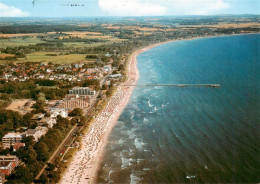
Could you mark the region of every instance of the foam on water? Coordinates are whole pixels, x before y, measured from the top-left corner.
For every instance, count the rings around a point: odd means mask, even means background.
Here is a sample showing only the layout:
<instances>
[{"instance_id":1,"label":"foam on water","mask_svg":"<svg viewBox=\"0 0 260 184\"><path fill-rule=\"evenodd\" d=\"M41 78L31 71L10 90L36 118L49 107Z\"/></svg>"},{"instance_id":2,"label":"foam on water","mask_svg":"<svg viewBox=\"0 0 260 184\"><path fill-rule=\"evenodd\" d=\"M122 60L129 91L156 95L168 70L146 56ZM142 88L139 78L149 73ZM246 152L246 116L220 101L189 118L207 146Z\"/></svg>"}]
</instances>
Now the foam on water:
<instances>
[{"instance_id":1,"label":"foam on water","mask_svg":"<svg viewBox=\"0 0 260 184\"><path fill-rule=\"evenodd\" d=\"M107 167L101 167L100 182L109 177L109 170L113 169L112 179L114 183L213 183L256 183L260 182L257 170L260 166L256 155L260 153L259 145L259 135L257 122L260 122L258 115L260 90L258 83L258 78L260 69L259 64L260 59L258 48L260 35L247 35L219 38L211 38L188 41L180 41L162 45L139 55L138 60L138 66L140 74L139 84L217 83L221 84L221 88L188 88L166 87L136 87L130 102L120 117L123 122L118 124L111 134L103 162Z\"/></svg>"}]
</instances>

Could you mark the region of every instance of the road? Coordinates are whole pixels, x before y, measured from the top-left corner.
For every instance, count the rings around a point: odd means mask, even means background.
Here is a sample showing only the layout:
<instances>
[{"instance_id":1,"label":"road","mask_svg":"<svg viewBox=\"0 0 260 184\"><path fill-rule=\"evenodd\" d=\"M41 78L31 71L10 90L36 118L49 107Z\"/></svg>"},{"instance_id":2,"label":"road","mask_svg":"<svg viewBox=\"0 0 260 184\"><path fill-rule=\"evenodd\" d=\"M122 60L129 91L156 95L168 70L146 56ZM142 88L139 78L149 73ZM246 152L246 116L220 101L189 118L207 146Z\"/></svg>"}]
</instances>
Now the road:
<instances>
[{"instance_id":1,"label":"road","mask_svg":"<svg viewBox=\"0 0 260 184\"><path fill-rule=\"evenodd\" d=\"M48 165L46 164L51 163L53 163L56 157L60 156L62 157L64 153L65 153L68 148L68 146L72 143L74 134L81 131L82 130L84 126L83 126L79 128L76 124L67 135L59 146L49 159L47 162L36 177L35 176L35 180L38 180L43 173L47 167ZM91 105L85 113L84 111L84 116L86 116L88 117L87 121L89 121L89 120L96 111L97 107L95 109L94 107L96 106L97 102L97 100L95 100ZM100 94L100 90L99 92L96 96L96 99ZM103 83L105 80L104 78Z\"/></svg>"},{"instance_id":2,"label":"road","mask_svg":"<svg viewBox=\"0 0 260 184\"><path fill-rule=\"evenodd\" d=\"M67 135L59 146L56 150L52 155L44 166L39 173L35 178L35 180L38 180L43 173L47 167L48 165L46 164L51 163L52 164L56 157L61 156L66 152L66 149L68 149L68 145L70 145L72 143L74 134L81 131L83 129L83 125L80 129L76 124ZM93 115L97 108L92 108L96 106L97 101L95 100L91 105L91 107L89 109L84 115L88 117L87 122L92 115Z\"/></svg>"},{"instance_id":3,"label":"road","mask_svg":"<svg viewBox=\"0 0 260 184\"><path fill-rule=\"evenodd\" d=\"M78 129L78 127L76 124L70 131L59 146L49 159L47 162L36 177L35 176L35 180L38 180L47 167L48 162L49 163L52 163L55 159L61 152L65 146L70 140Z\"/></svg>"}]
</instances>

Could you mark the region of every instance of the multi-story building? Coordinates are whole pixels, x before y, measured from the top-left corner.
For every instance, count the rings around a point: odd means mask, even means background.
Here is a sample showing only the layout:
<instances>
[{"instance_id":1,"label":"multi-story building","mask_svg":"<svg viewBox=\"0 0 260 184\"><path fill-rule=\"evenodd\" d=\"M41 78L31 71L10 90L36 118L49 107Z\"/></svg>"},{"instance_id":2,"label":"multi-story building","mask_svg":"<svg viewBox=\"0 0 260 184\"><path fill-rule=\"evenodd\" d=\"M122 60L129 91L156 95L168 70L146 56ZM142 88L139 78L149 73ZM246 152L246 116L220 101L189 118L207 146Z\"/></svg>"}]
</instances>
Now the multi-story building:
<instances>
[{"instance_id":1,"label":"multi-story building","mask_svg":"<svg viewBox=\"0 0 260 184\"><path fill-rule=\"evenodd\" d=\"M0 156L0 163L5 162L12 162L14 167L17 167L18 166L20 162L17 156L13 155L3 155L5 156Z\"/></svg>"},{"instance_id":2,"label":"multi-story building","mask_svg":"<svg viewBox=\"0 0 260 184\"><path fill-rule=\"evenodd\" d=\"M11 174L13 170L14 169L13 164L12 162L0 162L0 174L2 174L7 175L7 176Z\"/></svg>"},{"instance_id":3,"label":"multi-story building","mask_svg":"<svg viewBox=\"0 0 260 184\"><path fill-rule=\"evenodd\" d=\"M59 115L63 117L63 118L67 118L68 116L68 111L66 109L62 108L52 108L50 112L51 114L50 118L51 116L51 118L55 118Z\"/></svg>"},{"instance_id":4,"label":"multi-story building","mask_svg":"<svg viewBox=\"0 0 260 184\"><path fill-rule=\"evenodd\" d=\"M55 123L56 125L56 119L46 117L42 119L41 119L38 124L40 126L45 126L45 125L49 127L47 128L52 128Z\"/></svg>"},{"instance_id":5,"label":"multi-story building","mask_svg":"<svg viewBox=\"0 0 260 184\"><path fill-rule=\"evenodd\" d=\"M12 155L9 155L5 156L0 156L0 184L5 182L5 176L6 176L10 175L15 168L16 167L18 166L20 161L19 160L16 156Z\"/></svg>"},{"instance_id":6,"label":"multi-story building","mask_svg":"<svg viewBox=\"0 0 260 184\"><path fill-rule=\"evenodd\" d=\"M33 136L35 141L37 142L40 138L41 137L47 133L48 129L49 128L43 127L37 126L39 127L37 127L34 129L29 129L23 133L26 137L31 136Z\"/></svg>"},{"instance_id":7,"label":"multi-story building","mask_svg":"<svg viewBox=\"0 0 260 184\"><path fill-rule=\"evenodd\" d=\"M75 87L69 90L69 94L82 95L95 95L96 93L96 91L95 90L88 87Z\"/></svg>"},{"instance_id":8,"label":"multi-story building","mask_svg":"<svg viewBox=\"0 0 260 184\"><path fill-rule=\"evenodd\" d=\"M7 134L2 138L2 146L4 149L9 148L16 143L17 143L21 142L22 138L22 137L21 133L17 132L17 133L12 132Z\"/></svg>"}]
</instances>

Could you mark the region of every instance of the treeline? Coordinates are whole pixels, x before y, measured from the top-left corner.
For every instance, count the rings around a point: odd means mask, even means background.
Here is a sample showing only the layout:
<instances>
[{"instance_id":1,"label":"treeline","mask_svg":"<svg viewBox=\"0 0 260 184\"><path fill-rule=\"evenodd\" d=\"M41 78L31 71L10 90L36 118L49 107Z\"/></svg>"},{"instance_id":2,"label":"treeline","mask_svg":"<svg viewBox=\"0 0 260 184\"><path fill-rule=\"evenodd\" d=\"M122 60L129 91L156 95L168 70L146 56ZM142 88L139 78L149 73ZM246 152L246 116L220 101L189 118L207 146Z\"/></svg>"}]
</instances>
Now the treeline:
<instances>
[{"instance_id":1,"label":"treeline","mask_svg":"<svg viewBox=\"0 0 260 184\"><path fill-rule=\"evenodd\" d=\"M101 39L90 39L75 37L69 37L71 38L57 39L52 40L44 39L42 40L45 41L46 41L50 43L54 42L59 43L64 43L79 42L83 42L88 44L95 43L107 42L107 40Z\"/></svg>"},{"instance_id":2,"label":"treeline","mask_svg":"<svg viewBox=\"0 0 260 184\"><path fill-rule=\"evenodd\" d=\"M58 84L58 82L53 80L43 79L37 79L37 81L36 79L34 83L39 85L42 86L54 86Z\"/></svg>"},{"instance_id":3,"label":"treeline","mask_svg":"<svg viewBox=\"0 0 260 184\"><path fill-rule=\"evenodd\" d=\"M233 33L238 34L242 32L242 33L245 32L252 32L259 33L260 29L258 28L244 27L246 28L234 28L222 29L224 28L216 30L217 33L227 34L231 34Z\"/></svg>"},{"instance_id":4,"label":"treeline","mask_svg":"<svg viewBox=\"0 0 260 184\"><path fill-rule=\"evenodd\" d=\"M109 33L108 29L98 25L95 25L87 27L81 27L74 25L13 25L9 26L2 25L4 26L0 26L0 33L4 34L8 34L27 33L37 33L56 32L64 32L77 31L96 32Z\"/></svg>"},{"instance_id":5,"label":"treeline","mask_svg":"<svg viewBox=\"0 0 260 184\"><path fill-rule=\"evenodd\" d=\"M4 135L11 131L17 130L18 129L22 127L26 127L33 128L37 126L36 122L32 120L31 121L32 114L28 113L29 114L22 115L17 112L9 110L1 110L0 113L0 141Z\"/></svg>"},{"instance_id":6,"label":"treeline","mask_svg":"<svg viewBox=\"0 0 260 184\"><path fill-rule=\"evenodd\" d=\"M51 88L48 86L52 86L57 84L57 82L56 81L42 80L35 80L37 81L19 82L5 82L2 84L0 84L0 92L1 94L0 99L7 100L11 98L12 99L36 99L37 95L41 93L45 94L46 99L51 100L58 100L64 98L67 93L69 89L65 86L63 87L61 83L61 88ZM36 84L43 86L44 87L38 87Z\"/></svg>"},{"instance_id":7,"label":"treeline","mask_svg":"<svg viewBox=\"0 0 260 184\"><path fill-rule=\"evenodd\" d=\"M93 79L83 80L85 81L79 82L75 82L57 81L53 81L45 79L41 79L33 81L33 80L25 82L9 82L1 81L0 84L0 100L7 101L12 101L12 99L32 99L37 100L37 96L40 94L44 94L45 98L48 100L59 100L64 98L68 93L69 89L73 88L75 86L87 87L91 85L94 85L96 90L100 90L100 85L99 80ZM57 87L52 87L52 86L56 86Z\"/></svg>"}]
</instances>

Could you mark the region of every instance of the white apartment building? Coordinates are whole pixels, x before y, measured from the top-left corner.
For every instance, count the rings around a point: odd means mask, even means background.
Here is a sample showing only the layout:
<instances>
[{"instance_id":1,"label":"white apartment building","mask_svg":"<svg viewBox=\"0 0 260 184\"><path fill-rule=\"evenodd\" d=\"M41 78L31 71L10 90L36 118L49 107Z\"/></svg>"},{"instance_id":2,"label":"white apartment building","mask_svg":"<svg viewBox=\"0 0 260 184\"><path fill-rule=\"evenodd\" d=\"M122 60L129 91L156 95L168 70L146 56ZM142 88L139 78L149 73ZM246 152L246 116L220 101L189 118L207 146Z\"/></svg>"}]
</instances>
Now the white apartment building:
<instances>
[{"instance_id":1,"label":"white apartment building","mask_svg":"<svg viewBox=\"0 0 260 184\"><path fill-rule=\"evenodd\" d=\"M21 142L22 138L22 137L21 133L17 132L18 133L11 132L7 134L2 138L2 146L4 149L9 148L16 143L17 143Z\"/></svg>"},{"instance_id":2,"label":"white apartment building","mask_svg":"<svg viewBox=\"0 0 260 184\"><path fill-rule=\"evenodd\" d=\"M96 93L96 91L95 90L88 87L75 87L69 90L69 94L82 95L95 95Z\"/></svg>"},{"instance_id":3,"label":"white apartment building","mask_svg":"<svg viewBox=\"0 0 260 184\"><path fill-rule=\"evenodd\" d=\"M51 109L50 114L51 112L51 116L49 117L54 118L55 118L59 115L60 115L64 118L67 118L68 116L68 111L66 109L60 108L54 108L56 109Z\"/></svg>"},{"instance_id":4,"label":"white apartment building","mask_svg":"<svg viewBox=\"0 0 260 184\"><path fill-rule=\"evenodd\" d=\"M40 138L41 137L47 133L48 129L47 127L41 127L39 126L34 129L29 129L23 133L26 137L29 136L33 136L35 141L37 142Z\"/></svg>"},{"instance_id":5,"label":"white apartment building","mask_svg":"<svg viewBox=\"0 0 260 184\"><path fill-rule=\"evenodd\" d=\"M49 127L47 128L52 128L55 123L56 125L56 119L51 118L47 117L42 119L41 119L38 124L39 126L43 126L47 125Z\"/></svg>"}]
</instances>

